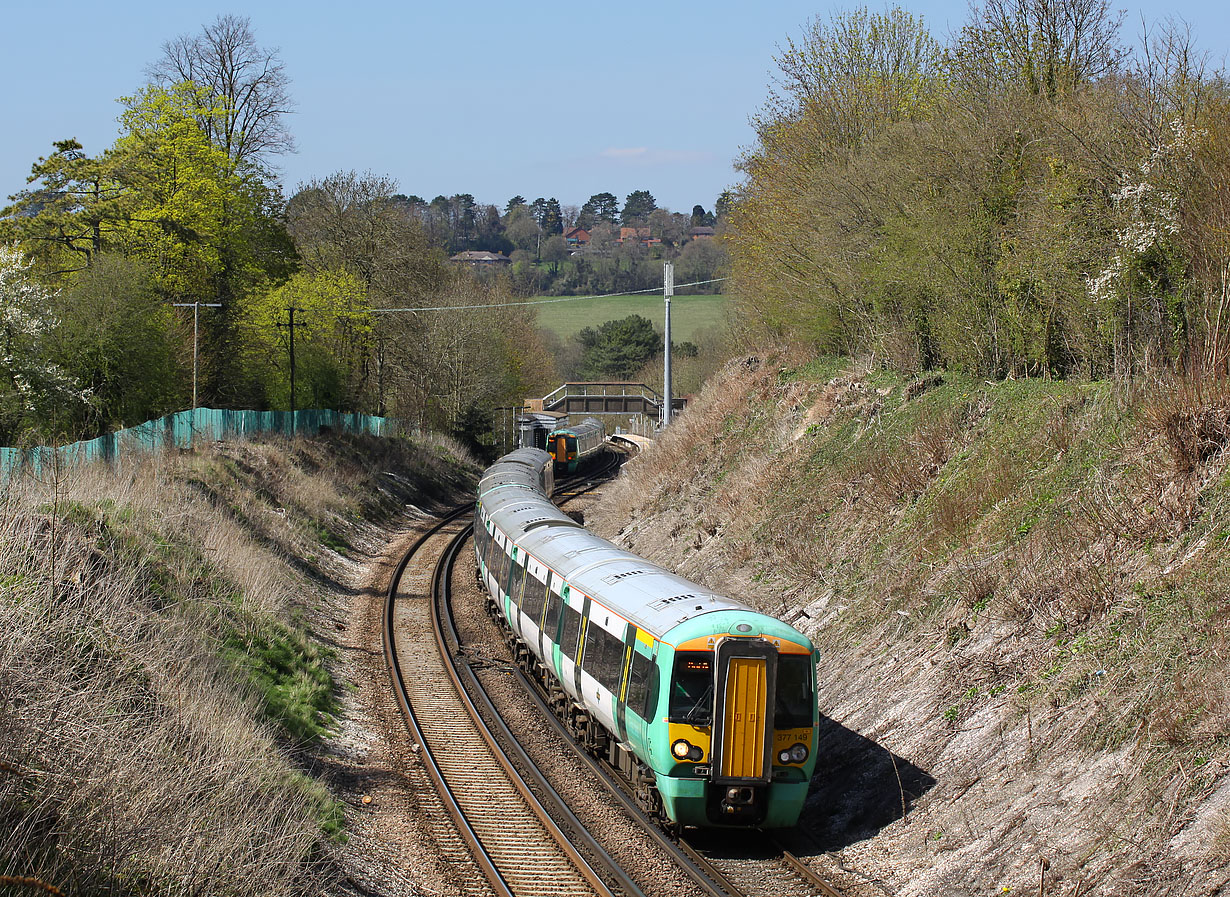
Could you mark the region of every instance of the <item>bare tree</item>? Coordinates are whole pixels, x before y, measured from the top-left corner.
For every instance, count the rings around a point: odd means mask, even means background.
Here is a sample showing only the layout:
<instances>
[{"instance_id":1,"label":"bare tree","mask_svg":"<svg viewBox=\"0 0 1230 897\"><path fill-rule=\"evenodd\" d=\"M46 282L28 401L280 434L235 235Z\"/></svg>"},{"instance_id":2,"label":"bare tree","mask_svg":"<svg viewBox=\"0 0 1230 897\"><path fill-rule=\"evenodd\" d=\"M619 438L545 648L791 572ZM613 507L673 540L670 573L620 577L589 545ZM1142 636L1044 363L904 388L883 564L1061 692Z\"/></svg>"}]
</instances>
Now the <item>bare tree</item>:
<instances>
[{"instance_id":1,"label":"bare tree","mask_svg":"<svg viewBox=\"0 0 1230 897\"><path fill-rule=\"evenodd\" d=\"M1109 0L986 0L983 6L973 8L974 23L964 29L953 53L957 69L969 69L971 64L1022 84L1030 92L1052 100L1063 93L1117 71L1128 52L1117 41L1123 13L1114 11Z\"/></svg>"},{"instance_id":2,"label":"bare tree","mask_svg":"<svg viewBox=\"0 0 1230 897\"><path fill-rule=\"evenodd\" d=\"M190 81L209 90L212 99L225 109L225 115L200 117L200 125L214 145L225 151L235 165L266 161L266 156L294 151L293 139L283 118L294 106L288 92L289 81L278 50L259 47L247 17L221 15L197 35L182 35L164 44L162 58L146 70L157 83L166 84Z\"/></svg>"}]
</instances>

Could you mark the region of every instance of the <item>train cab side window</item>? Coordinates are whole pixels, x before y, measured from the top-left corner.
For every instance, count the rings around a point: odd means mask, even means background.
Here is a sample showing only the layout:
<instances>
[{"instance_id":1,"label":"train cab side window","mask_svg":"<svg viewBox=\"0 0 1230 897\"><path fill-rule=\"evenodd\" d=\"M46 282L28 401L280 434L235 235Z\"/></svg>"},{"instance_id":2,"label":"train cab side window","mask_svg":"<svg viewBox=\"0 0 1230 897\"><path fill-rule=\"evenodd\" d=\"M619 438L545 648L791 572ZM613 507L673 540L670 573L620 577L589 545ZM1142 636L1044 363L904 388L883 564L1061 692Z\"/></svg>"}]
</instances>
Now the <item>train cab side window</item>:
<instances>
[{"instance_id":1,"label":"train cab side window","mask_svg":"<svg viewBox=\"0 0 1230 897\"><path fill-rule=\"evenodd\" d=\"M676 653L670 692L669 721L697 725L709 725L712 719L714 683L713 653L704 651L682 651Z\"/></svg>"},{"instance_id":2,"label":"train cab side window","mask_svg":"<svg viewBox=\"0 0 1230 897\"><path fill-rule=\"evenodd\" d=\"M652 715L652 711L649 706L650 689L652 674L655 669L654 662L634 649L629 678L626 703L628 708L647 721Z\"/></svg>"},{"instance_id":3,"label":"train cab side window","mask_svg":"<svg viewBox=\"0 0 1230 897\"><path fill-rule=\"evenodd\" d=\"M565 605L563 609L563 625L559 643L562 653L571 659L577 658L578 638L580 630L581 614L573 607Z\"/></svg>"},{"instance_id":4,"label":"train cab side window","mask_svg":"<svg viewBox=\"0 0 1230 897\"><path fill-rule=\"evenodd\" d=\"M554 592L548 592L546 608L546 613L543 624L543 630L553 642L556 640L558 625L562 603L562 598Z\"/></svg>"},{"instance_id":5,"label":"train cab side window","mask_svg":"<svg viewBox=\"0 0 1230 897\"><path fill-rule=\"evenodd\" d=\"M812 683L813 664L811 656L803 654L784 654L778 656L774 726L778 729L804 728L812 726L815 707L815 700Z\"/></svg>"},{"instance_id":6,"label":"train cab side window","mask_svg":"<svg viewBox=\"0 0 1230 897\"><path fill-rule=\"evenodd\" d=\"M537 623L541 616L545 600L546 584L541 582L533 575L527 573L525 577L524 596L522 603L523 612Z\"/></svg>"}]
</instances>

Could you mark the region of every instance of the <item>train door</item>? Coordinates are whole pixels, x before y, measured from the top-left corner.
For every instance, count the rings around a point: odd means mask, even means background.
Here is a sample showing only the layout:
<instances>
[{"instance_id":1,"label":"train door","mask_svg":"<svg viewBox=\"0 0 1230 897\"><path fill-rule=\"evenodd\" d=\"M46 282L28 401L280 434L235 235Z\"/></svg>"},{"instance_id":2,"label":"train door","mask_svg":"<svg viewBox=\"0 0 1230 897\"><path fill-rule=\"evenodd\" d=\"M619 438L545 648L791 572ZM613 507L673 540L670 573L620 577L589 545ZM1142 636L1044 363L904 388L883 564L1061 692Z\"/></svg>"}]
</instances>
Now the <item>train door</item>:
<instances>
[{"instance_id":1,"label":"train door","mask_svg":"<svg viewBox=\"0 0 1230 897\"><path fill-rule=\"evenodd\" d=\"M751 821L762 819L766 808L766 791L772 775L773 713L776 701L777 651L772 644L762 639L725 638L716 643L715 663L712 780L719 787L711 793L715 805L709 808L712 816L731 821Z\"/></svg>"},{"instance_id":2,"label":"train door","mask_svg":"<svg viewBox=\"0 0 1230 897\"><path fill-rule=\"evenodd\" d=\"M772 721L769 709L775 705L776 649L769 643L760 639L727 639L719 640L716 651L715 711L714 728L715 739L714 772L718 779L731 782L768 782L771 775Z\"/></svg>"},{"instance_id":3,"label":"train door","mask_svg":"<svg viewBox=\"0 0 1230 897\"><path fill-rule=\"evenodd\" d=\"M621 699L622 705L622 720L628 742L644 755L648 753L647 743L649 723L656 711L658 677L654 659L656 644L652 637L636 628L631 658Z\"/></svg>"}]
</instances>

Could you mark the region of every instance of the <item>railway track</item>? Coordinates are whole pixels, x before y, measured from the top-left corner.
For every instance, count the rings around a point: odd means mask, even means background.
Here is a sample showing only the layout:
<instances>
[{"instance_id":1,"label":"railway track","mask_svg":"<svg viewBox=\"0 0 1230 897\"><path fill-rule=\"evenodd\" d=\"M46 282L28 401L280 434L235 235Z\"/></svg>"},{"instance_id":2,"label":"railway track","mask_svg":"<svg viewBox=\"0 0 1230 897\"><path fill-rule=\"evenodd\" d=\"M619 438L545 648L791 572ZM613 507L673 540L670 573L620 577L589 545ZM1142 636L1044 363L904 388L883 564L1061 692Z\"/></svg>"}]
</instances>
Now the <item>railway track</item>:
<instances>
[{"instance_id":1,"label":"railway track","mask_svg":"<svg viewBox=\"0 0 1230 897\"><path fill-rule=\"evenodd\" d=\"M550 810L543 805L541 783L532 789L512 765L468 698L444 639L438 602L446 592L447 571L470 533L470 507L457 508L416 541L398 565L385 602L384 639L385 657L408 731L449 813L483 873L489 891L497 895L584 895L644 897L584 830L564 832L554 819L566 814L562 800Z\"/></svg>"},{"instance_id":2,"label":"railway track","mask_svg":"<svg viewBox=\"0 0 1230 897\"><path fill-rule=\"evenodd\" d=\"M494 894L621 894L645 897L634 876L624 871L583 827L518 744L470 667L452 618L448 589L453 565L470 534L469 507L456 510L410 549L395 575L386 607L386 658L404 696L399 697L410 731L454 820ZM637 805L617 772L589 755L550 712L537 685L519 669L513 666L525 690L549 721L641 829L691 880L696 892L711 897L765 895L841 895L799 859L766 839L749 852L746 832L739 850L696 846L663 832ZM556 495L565 501L592 488L603 470L560 483ZM436 560L429 576L423 554Z\"/></svg>"}]
</instances>

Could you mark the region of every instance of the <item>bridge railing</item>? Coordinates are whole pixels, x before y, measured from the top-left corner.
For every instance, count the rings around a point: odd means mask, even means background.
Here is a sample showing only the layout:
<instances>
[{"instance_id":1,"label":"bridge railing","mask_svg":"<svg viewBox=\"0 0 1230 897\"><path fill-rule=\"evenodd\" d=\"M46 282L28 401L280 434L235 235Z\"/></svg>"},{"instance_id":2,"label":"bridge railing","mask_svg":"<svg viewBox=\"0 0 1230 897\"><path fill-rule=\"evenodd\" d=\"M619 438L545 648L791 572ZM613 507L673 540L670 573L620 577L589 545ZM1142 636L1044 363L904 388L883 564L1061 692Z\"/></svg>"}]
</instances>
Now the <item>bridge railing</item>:
<instances>
[{"instance_id":1,"label":"bridge railing","mask_svg":"<svg viewBox=\"0 0 1230 897\"><path fill-rule=\"evenodd\" d=\"M565 383L542 399L542 407L547 408L570 397L609 396L626 397L637 396L660 406L663 400L662 395L652 388L643 383L631 382L604 382L603 381Z\"/></svg>"}]
</instances>

